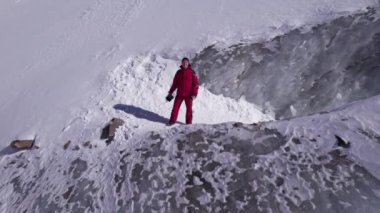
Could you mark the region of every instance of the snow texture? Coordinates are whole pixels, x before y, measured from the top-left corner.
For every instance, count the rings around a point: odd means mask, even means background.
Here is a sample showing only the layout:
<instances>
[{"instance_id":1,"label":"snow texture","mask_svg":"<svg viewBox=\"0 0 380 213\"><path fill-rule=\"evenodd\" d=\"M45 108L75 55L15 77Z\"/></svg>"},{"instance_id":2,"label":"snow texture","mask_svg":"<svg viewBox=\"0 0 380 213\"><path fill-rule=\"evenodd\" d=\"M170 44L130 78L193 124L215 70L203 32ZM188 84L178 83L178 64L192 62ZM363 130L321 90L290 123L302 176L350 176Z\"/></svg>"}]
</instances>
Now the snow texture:
<instances>
[{"instance_id":1,"label":"snow texture","mask_svg":"<svg viewBox=\"0 0 380 213\"><path fill-rule=\"evenodd\" d=\"M153 53L176 61L185 56L191 57L203 48L215 42L234 44L241 40L255 41L268 39L305 25L312 25L377 4L376 0L350 0L328 1L315 0L307 1L298 0L246 1L242 0L232 1L200 1L175 0L155 1L133 0L129 1L121 0L108 1L102 0L91 0L54 2L46 0L9 0L0 2L0 68L1 72L0 85L0 148L6 147L9 142L25 132L35 135L45 147L63 142L57 137L67 125L75 121L83 122L82 117L91 110L89 102L102 91L102 86L107 83L108 72L114 69L127 58L142 54L147 55ZM92 127L86 126L76 126L81 130ZM199 74L203 73L203 68L198 70Z\"/></svg>"},{"instance_id":2,"label":"snow texture","mask_svg":"<svg viewBox=\"0 0 380 213\"><path fill-rule=\"evenodd\" d=\"M338 212L342 210L346 212L376 212L380 207L380 169L380 165L377 160L380 149L380 119L372 115L380 113L380 95L370 99L345 106L332 112L289 120L255 124L227 123L210 125L200 124L189 126L180 126L163 130L139 133L126 137L127 127L118 132L116 140L109 145L95 141L53 149L43 154L43 149L17 153L2 158L3 172L0 189L4 194L0 201L2 211L28 211L49 212L53 211L66 212L128 212L152 211L165 212L223 211L234 212L238 211L257 212ZM352 147L348 149L337 146L335 134L350 142Z\"/></svg>"},{"instance_id":3,"label":"snow texture","mask_svg":"<svg viewBox=\"0 0 380 213\"><path fill-rule=\"evenodd\" d=\"M0 167L3 172L0 178L0 212L239 212L376 212L380 207L380 165L378 159L380 148L380 119L380 99L377 82L378 60L378 19L376 9L364 9L379 4L375 0L309 1L294 0L252 1L199 1L173 0L157 1L91 0L58 2L45 0L0 1L0 60ZM253 98L260 90L249 85L253 79L248 76L235 77L244 69L243 62L265 67L280 67L287 73L285 63L287 54L295 67L316 65L309 57L289 57L307 55L308 51L298 51L298 46L308 49L306 44L311 44L310 51L332 60L348 60L341 67L327 60L319 60L324 68L309 80L320 81L325 71L344 72L340 77L355 78L353 72L363 71L362 78L350 85L359 93L336 92L344 88L328 83L323 84L317 94L333 95L327 99L317 96L315 108L302 107L315 97L296 93L303 88L296 83L278 84L279 89L273 89L276 81L289 81L284 75L269 73L254 80L272 90L268 93L264 87L263 98ZM202 81L198 98L194 102L194 125L177 124L173 127L165 127L172 105L164 100L182 56L195 58L195 69ZM122 118L126 123L118 129L115 139L107 145L104 140L99 139L102 128L114 117ZM34 139L36 145L33 149L20 151L7 146L13 139ZM358 61L339 53L338 49L355 40L348 35L366 40L347 48L347 53ZM331 47L323 50L316 47L319 41L332 40ZM350 143L350 148L343 148L337 145L336 136ZM251 57L248 61L240 60L238 51L247 46L249 50L242 58ZM297 116L289 120L272 121L278 115L285 117ZM266 44L264 53L250 48ZM202 60L212 60L215 66L211 70ZM296 75L308 74L307 69L296 70ZM181 123L184 119L184 105L179 117ZM281 49L276 49L276 39L281 41ZM298 117L311 112L318 112L312 116ZM236 64L224 61L235 57ZM283 87L288 93L275 93ZM231 55L224 53L229 49L236 51ZM216 84L215 80L232 84ZM277 65L272 58L281 59ZM325 78L333 81L336 76ZM330 102L332 96L338 98ZM363 98L368 99L350 103ZM344 70L351 63L350 69Z\"/></svg>"},{"instance_id":4,"label":"snow texture","mask_svg":"<svg viewBox=\"0 0 380 213\"><path fill-rule=\"evenodd\" d=\"M254 43L241 42L227 47L221 47L217 44L211 45L200 52L194 59L195 69L203 68L200 74L200 81L212 92L234 98L246 97L247 101L257 104L264 109L275 113L277 118L285 118L306 115L335 108L353 101L371 97L380 93L380 74L379 70L380 52L380 13L374 9L370 9L366 12L348 15L311 27L307 26L300 29L296 29L267 41Z\"/></svg>"}]
</instances>

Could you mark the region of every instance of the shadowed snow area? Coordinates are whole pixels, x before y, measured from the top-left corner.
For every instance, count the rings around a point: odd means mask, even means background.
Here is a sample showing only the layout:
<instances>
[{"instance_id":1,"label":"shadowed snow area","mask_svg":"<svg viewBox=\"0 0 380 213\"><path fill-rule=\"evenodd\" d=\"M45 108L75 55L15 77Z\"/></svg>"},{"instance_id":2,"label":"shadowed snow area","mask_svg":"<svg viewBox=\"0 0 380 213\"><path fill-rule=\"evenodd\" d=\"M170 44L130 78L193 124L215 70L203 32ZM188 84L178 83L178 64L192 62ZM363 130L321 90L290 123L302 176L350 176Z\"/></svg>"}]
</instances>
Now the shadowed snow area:
<instances>
[{"instance_id":1,"label":"shadowed snow area","mask_svg":"<svg viewBox=\"0 0 380 213\"><path fill-rule=\"evenodd\" d=\"M243 96L250 102L254 103L266 110L274 112L277 118L284 118L310 114L334 108L346 103L380 94L380 13L374 9L369 9L367 12L346 16L312 27L307 27L296 29L267 41L260 43L241 43L226 47L220 48L216 45L209 46L197 55L194 60L195 68L203 69L200 75L200 82L213 93L220 94L237 99Z\"/></svg>"}]
</instances>

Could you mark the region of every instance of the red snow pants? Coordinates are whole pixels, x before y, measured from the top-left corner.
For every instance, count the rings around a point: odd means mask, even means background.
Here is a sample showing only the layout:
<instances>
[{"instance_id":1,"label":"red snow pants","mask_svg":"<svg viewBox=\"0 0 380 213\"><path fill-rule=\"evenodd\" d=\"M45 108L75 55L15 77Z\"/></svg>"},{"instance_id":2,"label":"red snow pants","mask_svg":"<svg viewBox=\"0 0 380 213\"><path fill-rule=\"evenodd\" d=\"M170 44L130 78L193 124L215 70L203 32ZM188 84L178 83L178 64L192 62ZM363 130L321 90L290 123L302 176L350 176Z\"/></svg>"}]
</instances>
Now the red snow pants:
<instances>
[{"instance_id":1,"label":"red snow pants","mask_svg":"<svg viewBox=\"0 0 380 213\"><path fill-rule=\"evenodd\" d=\"M192 122L192 103L193 101L191 97L186 97L176 96L173 107L170 119L170 122L176 122L177 120L179 110L181 105L183 101L185 101L186 109L186 124L191 124Z\"/></svg>"}]
</instances>

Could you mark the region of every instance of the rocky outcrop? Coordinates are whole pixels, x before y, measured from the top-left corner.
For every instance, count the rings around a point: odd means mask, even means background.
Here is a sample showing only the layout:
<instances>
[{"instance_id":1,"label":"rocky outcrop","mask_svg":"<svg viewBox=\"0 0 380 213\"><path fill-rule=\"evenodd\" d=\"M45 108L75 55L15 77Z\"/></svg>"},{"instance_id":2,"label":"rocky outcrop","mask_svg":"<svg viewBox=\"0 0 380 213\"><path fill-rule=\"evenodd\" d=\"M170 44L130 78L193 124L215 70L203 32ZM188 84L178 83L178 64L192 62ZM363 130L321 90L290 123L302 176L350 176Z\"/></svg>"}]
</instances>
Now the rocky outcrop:
<instances>
[{"instance_id":1,"label":"rocky outcrop","mask_svg":"<svg viewBox=\"0 0 380 213\"><path fill-rule=\"evenodd\" d=\"M13 141L10 145L12 147L18 149L29 149L33 147L34 146L34 142L36 141L33 140L17 140Z\"/></svg>"},{"instance_id":2,"label":"rocky outcrop","mask_svg":"<svg viewBox=\"0 0 380 213\"><path fill-rule=\"evenodd\" d=\"M123 120L119 118L114 118L112 119L111 119L110 123L105 126L102 131L101 138L102 139L107 139L106 142L108 144L114 139L115 135L117 129L125 123L124 120Z\"/></svg>"}]
</instances>

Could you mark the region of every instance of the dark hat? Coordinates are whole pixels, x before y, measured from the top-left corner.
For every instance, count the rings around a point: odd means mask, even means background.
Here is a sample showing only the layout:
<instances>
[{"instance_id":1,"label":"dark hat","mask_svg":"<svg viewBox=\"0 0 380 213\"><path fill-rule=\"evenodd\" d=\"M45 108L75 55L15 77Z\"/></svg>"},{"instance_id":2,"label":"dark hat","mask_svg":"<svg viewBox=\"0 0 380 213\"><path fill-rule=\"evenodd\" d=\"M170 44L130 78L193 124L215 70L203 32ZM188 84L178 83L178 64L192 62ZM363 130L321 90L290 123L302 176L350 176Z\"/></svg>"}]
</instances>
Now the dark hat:
<instances>
[{"instance_id":1,"label":"dark hat","mask_svg":"<svg viewBox=\"0 0 380 213\"><path fill-rule=\"evenodd\" d=\"M185 56L182 60L182 62L186 60L186 61L190 62L188 58L186 57Z\"/></svg>"}]
</instances>

